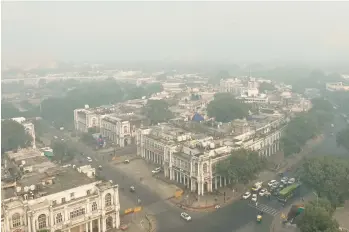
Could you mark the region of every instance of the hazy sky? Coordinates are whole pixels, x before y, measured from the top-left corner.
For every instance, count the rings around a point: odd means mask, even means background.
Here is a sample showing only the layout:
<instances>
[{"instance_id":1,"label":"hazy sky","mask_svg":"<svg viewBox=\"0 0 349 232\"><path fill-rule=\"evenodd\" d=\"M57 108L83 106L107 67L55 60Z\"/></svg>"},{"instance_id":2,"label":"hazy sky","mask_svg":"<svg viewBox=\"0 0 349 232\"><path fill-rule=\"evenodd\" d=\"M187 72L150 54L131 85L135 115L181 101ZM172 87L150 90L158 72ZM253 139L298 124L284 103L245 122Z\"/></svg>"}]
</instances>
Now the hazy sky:
<instances>
[{"instance_id":1,"label":"hazy sky","mask_svg":"<svg viewBox=\"0 0 349 232\"><path fill-rule=\"evenodd\" d=\"M332 60L349 59L349 2L188 2L6 2L2 3L2 57L5 62L34 62L48 60L77 61L108 61L155 60L172 59L176 60L235 61L243 60L264 61L272 59L286 59L307 61L312 60Z\"/></svg>"}]
</instances>

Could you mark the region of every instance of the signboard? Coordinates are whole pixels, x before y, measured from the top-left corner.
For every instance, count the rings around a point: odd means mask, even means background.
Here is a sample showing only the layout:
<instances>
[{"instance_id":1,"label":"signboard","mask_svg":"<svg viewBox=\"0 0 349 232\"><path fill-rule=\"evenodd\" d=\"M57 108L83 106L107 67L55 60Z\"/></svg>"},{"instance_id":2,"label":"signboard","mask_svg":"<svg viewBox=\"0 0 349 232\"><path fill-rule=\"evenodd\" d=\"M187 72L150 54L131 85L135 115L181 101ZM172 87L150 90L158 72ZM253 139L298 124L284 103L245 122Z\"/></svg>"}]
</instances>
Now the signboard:
<instances>
[{"instance_id":1,"label":"signboard","mask_svg":"<svg viewBox=\"0 0 349 232\"><path fill-rule=\"evenodd\" d=\"M140 212L142 209L142 207L135 207L133 210L133 212L137 213L135 212Z\"/></svg>"}]
</instances>

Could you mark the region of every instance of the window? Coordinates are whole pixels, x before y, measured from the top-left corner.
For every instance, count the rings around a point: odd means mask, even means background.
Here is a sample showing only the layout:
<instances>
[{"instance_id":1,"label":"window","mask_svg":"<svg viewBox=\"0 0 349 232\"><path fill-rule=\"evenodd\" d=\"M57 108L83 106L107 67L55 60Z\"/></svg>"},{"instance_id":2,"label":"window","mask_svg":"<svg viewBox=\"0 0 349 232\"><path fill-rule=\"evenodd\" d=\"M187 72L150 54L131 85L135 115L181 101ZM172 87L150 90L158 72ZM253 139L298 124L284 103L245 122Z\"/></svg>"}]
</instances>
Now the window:
<instances>
[{"instance_id":1,"label":"window","mask_svg":"<svg viewBox=\"0 0 349 232\"><path fill-rule=\"evenodd\" d=\"M81 209L77 209L71 212L70 213L70 218L72 219L74 218L85 214L85 208L79 208Z\"/></svg>"},{"instance_id":2,"label":"window","mask_svg":"<svg viewBox=\"0 0 349 232\"><path fill-rule=\"evenodd\" d=\"M206 173L208 172L208 165L205 163L204 162L203 168L203 172Z\"/></svg>"},{"instance_id":3,"label":"window","mask_svg":"<svg viewBox=\"0 0 349 232\"><path fill-rule=\"evenodd\" d=\"M20 214L18 213L14 213L16 214L12 215L12 225L15 229L15 227L19 227L21 225L21 221Z\"/></svg>"},{"instance_id":4,"label":"window","mask_svg":"<svg viewBox=\"0 0 349 232\"><path fill-rule=\"evenodd\" d=\"M56 216L56 223L58 224L62 222L63 220L62 214L60 213L59 212Z\"/></svg>"},{"instance_id":5,"label":"window","mask_svg":"<svg viewBox=\"0 0 349 232\"><path fill-rule=\"evenodd\" d=\"M87 190L87 195L90 195L91 191L92 190Z\"/></svg>"},{"instance_id":6,"label":"window","mask_svg":"<svg viewBox=\"0 0 349 232\"><path fill-rule=\"evenodd\" d=\"M105 206L110 206L111 204L111 195L109 192L107 195L106 193L105 200Z\"/></svg>"},{"instance_id":7,"label":"window","mask_svg":"<svg viewBox=\"0 0 349 232\"><path fill-rule=\"evenodd\" d=\"M46 222L46 216L45 214L41 214L38 218L38 225L39 229L42 229L47 227Z\"/></svg>"},{"instance_id":8,"label":"window","mask_svg":"<svg viewBox=\"0 0 349 232\"><path fill-rule=\"evenodd\" d=\"M98 203L94 202L92 204L92 211L96 211L97 209L97 204Z\"/></svg>"},{"instance_id":9,"label":"window","mask_svg":"<svg viewBox=\"0 0 349 232\"><path fill-rule=\"evenodd\" d=\"M57 204L57 201L55 200L53 200L52 204L55 205Z\"/></svg>"},{"instance_id":10,"label":"window","mask_svg":"<svg viewBox=\"0 0 349 232\"><path fill-rule=\"evenodd\" d=\"M73 191L71 194L70 192L70 197L73 198L74 198L74 194L75 195Z\"/></svg>"},{"instance_id":11,"label":"window","mask_svg":"<svg viewBox=\"0 0 349 232\"><path fill-rule=\"evenodd\" d=\"M66 199L65 201L65 198L63 198L61 199L62 203L65 203Z\"/></svg>"}]
</instances>

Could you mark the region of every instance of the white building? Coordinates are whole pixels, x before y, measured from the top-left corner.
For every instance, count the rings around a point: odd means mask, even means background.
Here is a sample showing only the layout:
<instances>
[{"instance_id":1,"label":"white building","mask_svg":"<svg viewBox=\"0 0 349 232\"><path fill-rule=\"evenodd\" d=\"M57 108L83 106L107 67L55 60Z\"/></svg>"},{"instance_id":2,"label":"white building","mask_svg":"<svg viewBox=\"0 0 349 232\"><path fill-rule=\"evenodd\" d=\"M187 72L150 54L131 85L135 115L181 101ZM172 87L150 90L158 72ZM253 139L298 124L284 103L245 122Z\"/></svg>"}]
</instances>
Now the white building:
<instances>
[{"instance_id":1,"label":"white building","mask_svg":"<svg viewBox=\"0 0 349 232\"><path fill-rule=\"evenodd\" d=\"M8 178L6 182L2 182L2 189L1 232L29 232L46 231L55 232L59 231L64 232L82 232L93 231L104 232L112 228L119 228L120 224L119 212L120 208L118 186L114 186L109 182L96 181L96 180L76 171L71 167L59 167L52 163L50 167L47 160L39 151L34 153L30 149L27 152L11 153L6 157L11 164L12 170L23 169L24 172L20 179L12 178Z\"/></svg>"},{"instance_id":2,"label":"white building","mask_svg":"<svg viewBox=\"0 0 349 232\"><path fill-rule=\"evenodd\" d=\"M74 122L75 130L76 130L80 132L87 132L89 128L98 127L99 129L100 125L100 121L101 115L99 115L96 111L91 109L91 110L87 108L83 109L75 109L74 112Z\"/></svg>"},{"instance_id":3,"label":"white building","mask_svg":"<svg viewBox=\"0 0 349 232\"><path fill-rule=\"evenodd\" d=\"M132 133L131 127L130 121L111 115L107 115L101 119L100 131L102 135L102 136L107 138L115 144L121 146L119 147L123 147L128 145L132 143L131 131ZM134 131L135 129L136 128L132 128Z\"/></svg>"},{"instance_id":4,"label":"white building","mask_svg":"<svg viewBox=\"0 0 349 232\"><path fill-rule=\"evenodd\" d=\"M243 148L259 152L259 154L269 156L276 153L280 149L279 142L283 128L283 122L281 118L278 118L257 129L251 130L240 136L236 136L231 142L221 139L194 134L175 127L169 124L161 124L154 127L143 129L138 129L137 134L137 155L162 167L165 177L182 184L193 192L197 191L200 196L207 192L211 192L215 189L227 185L231 180L215 173L215 165L220 161L228 157L231 153L234 150Z\"/></svg>"},{"instance_id":5,"label":"white building","mask_svg":"<svg viewBox=\"0 0 349 232\"><path fill-rule=\"evenodd\" d=\"M231 79L221 80L220 83L220 92L228 92L233 94L234 95L241 95L242 91L244 88L244 86L241 80L237 78L233 78Z\"/></svg>"},{"instance_id":6,"label":"white building","mask_svg":"<svg viewBox=\"0 0 349 232\"><path fill-rule=\"evenodd\" d=\"M343 82L340 82L336 83L326 83L326 89L329 91L349 91L349 85L345 85Z\"/></svg>"}]
</instances>

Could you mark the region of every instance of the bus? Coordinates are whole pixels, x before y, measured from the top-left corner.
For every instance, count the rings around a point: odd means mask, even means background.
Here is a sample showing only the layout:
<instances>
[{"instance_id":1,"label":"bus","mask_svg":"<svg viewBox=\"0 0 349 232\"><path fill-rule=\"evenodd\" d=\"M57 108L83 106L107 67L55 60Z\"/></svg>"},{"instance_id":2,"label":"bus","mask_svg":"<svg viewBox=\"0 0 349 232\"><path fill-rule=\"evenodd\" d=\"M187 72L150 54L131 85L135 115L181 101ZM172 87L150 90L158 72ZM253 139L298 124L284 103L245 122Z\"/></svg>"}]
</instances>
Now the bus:
<instances>
[{"instance_id":1,"label":"bus","mask_svg":"<svg viewBox=\"0 0 349 232\"><path fill-rule=\"evenodd\" d=\"M280 191L278 196L278 200L285 203L291 198L292 198L299 189L300 185L299 183L295 183L286 187Z\"/></svg>"}]
</instances>

